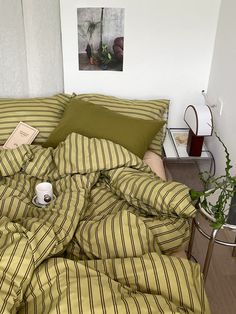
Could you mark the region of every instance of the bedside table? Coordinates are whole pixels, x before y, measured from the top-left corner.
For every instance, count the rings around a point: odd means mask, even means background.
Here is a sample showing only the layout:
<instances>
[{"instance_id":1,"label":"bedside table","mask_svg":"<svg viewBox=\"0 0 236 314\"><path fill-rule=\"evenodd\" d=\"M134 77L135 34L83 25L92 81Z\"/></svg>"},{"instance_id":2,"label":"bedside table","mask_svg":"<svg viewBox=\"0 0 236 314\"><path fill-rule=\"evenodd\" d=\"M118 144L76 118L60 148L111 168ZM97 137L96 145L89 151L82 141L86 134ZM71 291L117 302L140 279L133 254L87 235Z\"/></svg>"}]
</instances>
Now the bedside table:
<instances>
[{"instance_id":1,"label":"bedside table","mask_svg":"<svg viewBox=\"0 0 236 314\"><path fill-rule=\"evenodd\" d=\"M189 156L186 149L187 144L188 130L187 128L167 128L166 136L163 144L164 152L164 156L163 160L168 173L169 173L172 180L178 181L185 184L191 188L198 190L203 190L203 185L199 177L199 173L206 170L210 172L210 173L214 172L214 160L212 155L210 151L208 151L206 146L204 143L203 150L201 156L197 157L193 156Z\"/></svg>"}]
</instances>

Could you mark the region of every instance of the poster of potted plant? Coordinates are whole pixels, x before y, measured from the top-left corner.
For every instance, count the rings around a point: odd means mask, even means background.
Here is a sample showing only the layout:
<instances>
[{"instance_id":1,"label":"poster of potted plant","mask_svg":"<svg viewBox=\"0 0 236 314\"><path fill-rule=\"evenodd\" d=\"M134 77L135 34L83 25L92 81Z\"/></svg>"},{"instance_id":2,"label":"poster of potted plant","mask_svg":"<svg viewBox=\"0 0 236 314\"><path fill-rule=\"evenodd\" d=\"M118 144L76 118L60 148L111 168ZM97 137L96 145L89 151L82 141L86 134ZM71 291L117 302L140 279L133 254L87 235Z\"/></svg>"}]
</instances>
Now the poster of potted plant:
<instances>
[{"instance_id":1,"label":"poster of potted plant","mask_svg":"<svg viewBox=\"0 0 236 314\"><path fill-rule=\"evenodd\" d=\"M95 8L77 8L78 43L78 65L79 70L94 71L100 70L102 71L106 70L113 71L123 71L124 40L124 8L103 8L105 7Z\"/></svg>"}]
</instances>

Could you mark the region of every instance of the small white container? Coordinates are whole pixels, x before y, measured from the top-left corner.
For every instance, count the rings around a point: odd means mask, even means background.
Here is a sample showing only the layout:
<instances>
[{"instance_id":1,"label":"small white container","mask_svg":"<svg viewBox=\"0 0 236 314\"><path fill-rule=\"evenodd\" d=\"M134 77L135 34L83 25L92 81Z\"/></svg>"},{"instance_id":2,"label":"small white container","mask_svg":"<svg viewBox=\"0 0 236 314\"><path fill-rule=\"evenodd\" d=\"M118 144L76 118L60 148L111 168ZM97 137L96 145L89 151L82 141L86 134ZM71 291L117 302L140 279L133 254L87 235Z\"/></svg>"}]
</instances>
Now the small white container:
<instances>
[{"instance_id":1,"label":"small white container","mask_svg":"<svg viewBox=\"0 0 236 314\"><path fill-rule=\"evenodd\" d=\"M37 184L35 188L36 195L37 199L37 203L41 205L46 205L50 203L53 199L53 191L52 184L48 182L43 182L38 184Z\"/></svg>"}]
</instances>

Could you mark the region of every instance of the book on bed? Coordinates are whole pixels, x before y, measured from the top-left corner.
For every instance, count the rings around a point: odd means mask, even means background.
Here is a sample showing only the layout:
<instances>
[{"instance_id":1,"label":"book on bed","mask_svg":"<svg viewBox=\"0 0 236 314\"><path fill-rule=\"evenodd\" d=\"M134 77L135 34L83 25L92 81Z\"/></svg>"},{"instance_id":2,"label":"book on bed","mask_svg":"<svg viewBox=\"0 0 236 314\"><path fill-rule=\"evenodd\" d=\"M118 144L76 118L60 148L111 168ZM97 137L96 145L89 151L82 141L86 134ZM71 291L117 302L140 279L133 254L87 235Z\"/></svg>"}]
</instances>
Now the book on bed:
<instances>
[{"instance_id":1,"label":"book on bed","mask_svg":"<svg viewBox=\"0 0 236 314\"><path fill-rule=\"evenodd\" d=\"M13 149L24 144L31 144L38 134L40 132L37 129L23 122L19 122L18 124L5 143L1 148L2 149Z\"/></svg>"}]
</instances>

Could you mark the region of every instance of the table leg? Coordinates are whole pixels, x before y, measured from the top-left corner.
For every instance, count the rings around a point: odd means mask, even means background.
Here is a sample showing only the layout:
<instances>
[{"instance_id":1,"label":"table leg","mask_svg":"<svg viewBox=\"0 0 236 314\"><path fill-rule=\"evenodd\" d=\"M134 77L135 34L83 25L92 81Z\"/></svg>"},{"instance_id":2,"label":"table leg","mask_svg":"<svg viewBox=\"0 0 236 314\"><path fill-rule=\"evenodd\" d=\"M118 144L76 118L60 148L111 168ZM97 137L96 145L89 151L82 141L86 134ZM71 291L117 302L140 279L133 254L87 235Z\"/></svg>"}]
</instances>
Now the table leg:
<instances>
[{"instance_id":1,"label":"table leg","mask_svg":"<svg viewBox=\"0 0 236 314\"><path fill-rule=\"evenodd\" d=\"M196 227L195 225L195 221L194 219L196 218L193 218L192 221L190 237L188 248L187 254L187 258L190 259L192 254L192 250L194 239Z\"/></svg>"},{"instance_id":2,"label":"table leg","mask_svg":"<svg viewBox=\"0 0 236 314\"><path fill-rule=\"evenodd\" d=\"M236 257L236 247L234 245L232 255L234 257ZM236 235L235 237L235 245L236 243Z\"/></svg>"},{"instance_id":3,"label":"table leg","mask_svg":"<svg viewBox=\"0 0 236 314\"><path fill-rule=\"evenodd\" d=\"M206 279L208 272L211 259L214 246L217 233L218 233L219 229L213 229L211 234L211 238L210 238L206 255L204 264L203 273L204 280L206 280Z\"/></svg>"}]
</instances>

